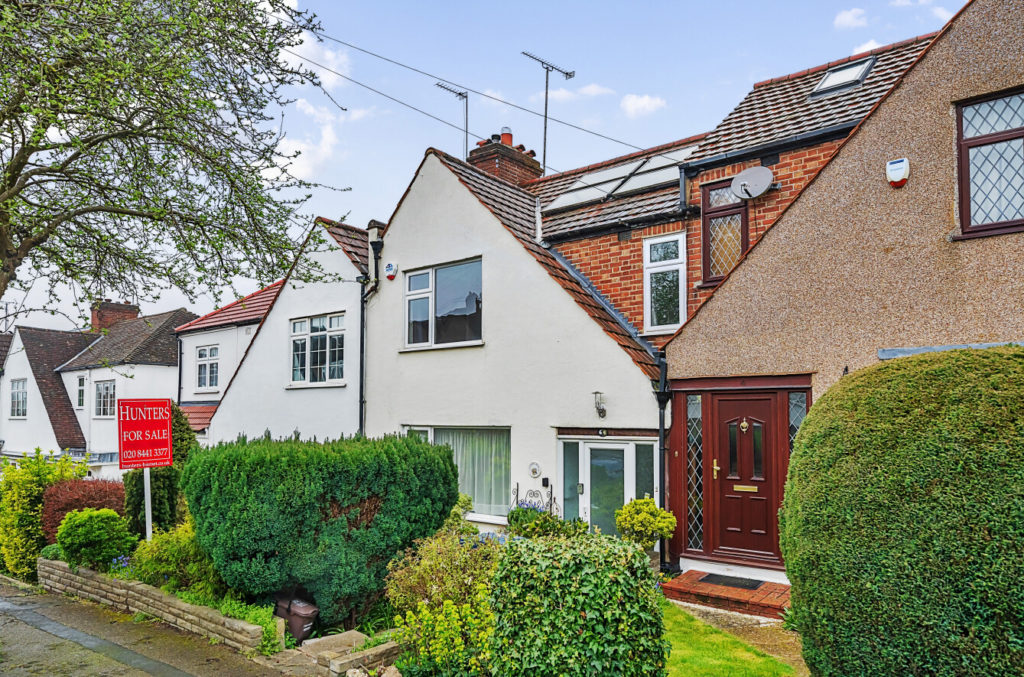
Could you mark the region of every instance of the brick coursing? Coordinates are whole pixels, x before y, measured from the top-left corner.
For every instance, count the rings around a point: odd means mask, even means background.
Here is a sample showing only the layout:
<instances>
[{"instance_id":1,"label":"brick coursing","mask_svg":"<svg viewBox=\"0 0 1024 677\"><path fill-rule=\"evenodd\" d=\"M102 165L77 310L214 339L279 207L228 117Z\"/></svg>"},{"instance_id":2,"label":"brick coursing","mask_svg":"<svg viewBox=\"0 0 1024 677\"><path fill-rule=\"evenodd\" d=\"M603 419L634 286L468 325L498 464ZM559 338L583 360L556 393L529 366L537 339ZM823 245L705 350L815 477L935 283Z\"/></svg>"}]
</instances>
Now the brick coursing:
<instances>
[{"instance_id":1,"label":"brick coursing","mask_svg":"<svg viewBox=\"0 0 1024 677\"><path fill-rule=\"evenodd\" d=\"M471 151L467 162L476 168L516 185L521 185L541 176L542 168L539 162L518 147L514 147L500 142L491 141Z\"/></svg>"}]
</instances>

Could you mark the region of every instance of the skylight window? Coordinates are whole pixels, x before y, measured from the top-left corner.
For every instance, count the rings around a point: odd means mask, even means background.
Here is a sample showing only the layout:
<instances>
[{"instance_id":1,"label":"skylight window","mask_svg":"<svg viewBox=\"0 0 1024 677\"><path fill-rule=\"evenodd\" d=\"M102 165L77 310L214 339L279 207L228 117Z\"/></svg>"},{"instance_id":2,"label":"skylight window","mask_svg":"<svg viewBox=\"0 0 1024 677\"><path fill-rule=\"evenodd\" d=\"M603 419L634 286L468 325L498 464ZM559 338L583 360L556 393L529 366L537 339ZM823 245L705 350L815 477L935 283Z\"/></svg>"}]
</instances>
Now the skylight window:
<instances>
[{"instance_id":1,"label":"skylight window","mask_svg":"<svg viewBox=\"0 0 1024 677\"><path fill-rule=\"evenodd\" d=\"M819 94L853 86L858 84L864 80L875 62L874 57L851 64L847 64L827 71L811 93Z\"/></svg>"}]
</instances>

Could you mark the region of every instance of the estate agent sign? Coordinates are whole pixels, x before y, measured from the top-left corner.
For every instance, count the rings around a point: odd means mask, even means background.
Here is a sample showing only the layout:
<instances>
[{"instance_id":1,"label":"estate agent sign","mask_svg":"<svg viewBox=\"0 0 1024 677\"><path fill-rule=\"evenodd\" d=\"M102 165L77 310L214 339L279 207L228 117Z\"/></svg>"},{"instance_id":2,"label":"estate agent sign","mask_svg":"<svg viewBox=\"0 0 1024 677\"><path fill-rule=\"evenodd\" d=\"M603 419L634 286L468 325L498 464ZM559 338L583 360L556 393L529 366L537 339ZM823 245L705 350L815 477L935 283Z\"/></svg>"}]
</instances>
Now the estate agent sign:
<instances>
[{"instance_id":1,"label":"estate agent sign","mask_svg":"<svg viewBox=\"0 0 1024 677\"><path fill-rule=\"evenodd\" d=\"M119 453L119 466L121 470L167 466L172 465L171 406L171 399L121 399L117 401Z\"/></svg>"}]
</instances>

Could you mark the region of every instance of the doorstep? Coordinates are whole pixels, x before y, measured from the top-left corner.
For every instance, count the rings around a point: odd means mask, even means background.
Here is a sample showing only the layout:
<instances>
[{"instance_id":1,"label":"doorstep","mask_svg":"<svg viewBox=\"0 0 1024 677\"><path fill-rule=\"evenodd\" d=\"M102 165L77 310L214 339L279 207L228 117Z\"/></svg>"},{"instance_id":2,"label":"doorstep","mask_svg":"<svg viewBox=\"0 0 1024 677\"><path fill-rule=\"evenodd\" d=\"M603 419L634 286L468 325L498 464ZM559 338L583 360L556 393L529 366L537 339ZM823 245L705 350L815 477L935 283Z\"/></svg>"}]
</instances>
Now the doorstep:
<instances>
[{"instance_id":1,"label":"doorstep","mask_svg":"<svg viewBox=\"0 0 1024 677\"><path fill-rule=\"evenodd\" d=\"M785 608L789 606L790 586L781 583L765 581L753 589L713 583L700 580L709 574L699 570L690 570L663 584L662 588L666 597L673 600L694 603L721 609L776 619L780 618Z\"/></svg>"}]
</instances>

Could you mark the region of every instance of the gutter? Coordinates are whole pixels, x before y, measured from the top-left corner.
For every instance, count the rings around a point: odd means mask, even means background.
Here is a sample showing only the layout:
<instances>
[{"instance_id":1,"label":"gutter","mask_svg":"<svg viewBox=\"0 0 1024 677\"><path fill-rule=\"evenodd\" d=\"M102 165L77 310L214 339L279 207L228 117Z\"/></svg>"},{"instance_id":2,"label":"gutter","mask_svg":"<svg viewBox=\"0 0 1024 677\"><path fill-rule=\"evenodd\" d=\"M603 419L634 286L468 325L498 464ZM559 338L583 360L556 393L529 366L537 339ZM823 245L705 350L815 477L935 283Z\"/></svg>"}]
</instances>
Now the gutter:
<instances>
[{"instance_id":1,"label":"gutter","mask_svg":"<svg viewBox=\"0 0 1024 677\"><path fill-rule=\"evenodd\" d=\"M366 305L369 298L376 290L379 280L379 267L383 245L383 239L375 239L369 243L373 259L372 278L366 276L362 277L363 290L360 295L360 316L359 377L359 394L358 433L360 437L365 436L365 421L366 401L365 394L366 372Z\"/></svg>"}]
</instances>

